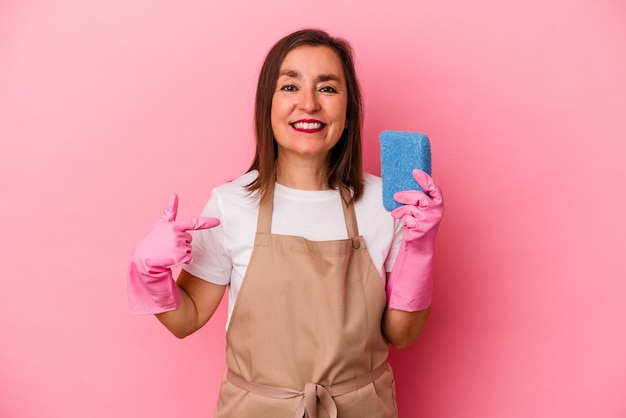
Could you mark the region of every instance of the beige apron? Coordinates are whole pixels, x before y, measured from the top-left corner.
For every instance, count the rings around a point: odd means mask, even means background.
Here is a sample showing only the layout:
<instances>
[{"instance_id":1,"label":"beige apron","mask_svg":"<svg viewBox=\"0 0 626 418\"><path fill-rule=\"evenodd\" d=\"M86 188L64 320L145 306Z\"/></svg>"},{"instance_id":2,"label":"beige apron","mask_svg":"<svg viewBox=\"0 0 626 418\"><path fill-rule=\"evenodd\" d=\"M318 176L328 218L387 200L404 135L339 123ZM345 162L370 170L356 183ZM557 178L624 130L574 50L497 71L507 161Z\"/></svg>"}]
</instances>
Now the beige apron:
<instances>
[{"instance_id":1,"label":"beige apron","mask_svg":"<svg viewBox=\"0 0 626 418\"><path fill-rule=\"evenodd\" d=\"M397 418L392 368L387 364L388 345L381 333L381 320L386 300L383 285L366 248L364 239L359 234L353 205L345 203L348 191L343 193L342 203L349 239L333 241L310 241L302 237L272 234L273 189L266 204L260 208L255 242L249 265L233 311L227 334L227 371L224 375L215 416L219 418L336 418ZM305 221L324 222L323 218Z\"/></svg>"}]
</instances>

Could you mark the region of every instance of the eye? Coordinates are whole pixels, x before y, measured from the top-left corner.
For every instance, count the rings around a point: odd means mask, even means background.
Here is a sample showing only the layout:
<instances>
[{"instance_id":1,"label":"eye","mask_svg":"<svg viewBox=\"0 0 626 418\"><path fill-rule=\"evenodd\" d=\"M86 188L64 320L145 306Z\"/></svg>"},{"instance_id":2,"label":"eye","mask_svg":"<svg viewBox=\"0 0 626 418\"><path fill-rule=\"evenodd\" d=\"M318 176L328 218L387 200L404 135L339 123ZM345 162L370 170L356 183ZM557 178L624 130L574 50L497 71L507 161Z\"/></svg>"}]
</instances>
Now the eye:
<instances>
[{"instance_id":1,"label":"eye","mask_svg":"<svg viewBox=\"0 0 626 418\"><path fill-rule=\"evenodd\" d=\"M280 88L281 91L292 92L298 91L297 90L297 88L293 85L285 85Z\"/></svg>"},{"instance_id":2,"label":"eye","mask_svg":"<svg viewBox=\"0 0 626 418\"><path fill-rule=\"evenodd\" d=\"M337 93L337 90L331 86L324 86L320 88L319 91L323 93Z\"/></svg>"}]
</instances>

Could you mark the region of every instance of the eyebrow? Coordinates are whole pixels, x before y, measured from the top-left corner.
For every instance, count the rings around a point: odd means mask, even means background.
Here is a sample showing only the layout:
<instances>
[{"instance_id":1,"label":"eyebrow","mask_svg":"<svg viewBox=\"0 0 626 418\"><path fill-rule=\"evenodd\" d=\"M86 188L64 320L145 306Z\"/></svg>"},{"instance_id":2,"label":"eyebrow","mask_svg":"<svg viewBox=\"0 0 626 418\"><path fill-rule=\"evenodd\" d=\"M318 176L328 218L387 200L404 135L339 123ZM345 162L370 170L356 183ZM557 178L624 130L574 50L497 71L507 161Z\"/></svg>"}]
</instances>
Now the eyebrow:
<instances>
[{"instance_id":1,"label":"eyebrow","mask_svg":"<svg viewBox=\"0 0 626 418\"><path fill-rule=\"evenodd\" d=\"M342 81L340 77L336 75L332 74L321 74L316 77L316 80L321 82L332 81L340 82ZM281 76L285 76L293 78L296 78L300 76L300 72L293 70L286 69L288 70L283 70L279 72L279 77Z\"/></svg>"}]
</instances>

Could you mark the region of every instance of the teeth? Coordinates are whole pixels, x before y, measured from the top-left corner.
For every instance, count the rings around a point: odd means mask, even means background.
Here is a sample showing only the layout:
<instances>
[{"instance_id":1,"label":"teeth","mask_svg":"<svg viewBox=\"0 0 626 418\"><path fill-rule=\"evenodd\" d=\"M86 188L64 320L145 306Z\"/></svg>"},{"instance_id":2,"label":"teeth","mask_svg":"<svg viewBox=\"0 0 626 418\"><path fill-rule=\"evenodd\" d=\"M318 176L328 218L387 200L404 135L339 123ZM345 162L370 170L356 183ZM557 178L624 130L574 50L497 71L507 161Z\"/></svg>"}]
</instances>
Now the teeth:
<instances>
[{"instance_id":1,"label":"teeth","mask_svg":"<svg viewBox=\"0 0 626 418\"><path fill-rule=\"evenodd\" d=\"M322 125L321 123L317 122L298 122L294 123L294 128L301 130L312 130L321 129Z\"/></svg>"}]
</instances>

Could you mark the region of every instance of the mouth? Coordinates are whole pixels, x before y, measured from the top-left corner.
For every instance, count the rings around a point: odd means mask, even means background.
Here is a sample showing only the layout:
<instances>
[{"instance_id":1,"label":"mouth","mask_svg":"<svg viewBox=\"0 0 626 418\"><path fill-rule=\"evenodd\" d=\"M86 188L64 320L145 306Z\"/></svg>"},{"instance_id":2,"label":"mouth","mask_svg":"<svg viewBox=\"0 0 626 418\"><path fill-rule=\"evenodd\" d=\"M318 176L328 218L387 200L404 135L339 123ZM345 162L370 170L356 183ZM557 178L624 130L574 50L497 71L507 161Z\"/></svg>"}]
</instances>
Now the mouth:
<instances>
[{"instance_id":1,"label":"mouth","mask_svg":"<svg viewBox=\"0 0 626 418\"><path fill-rule=\"evenodd\" d=\"M295 130L299 132L308 133L314 133L322 131L327 125L317 120L299 120L290 124L293 128Z\"/></svg>"}]
</instances>

